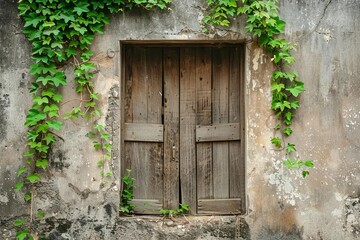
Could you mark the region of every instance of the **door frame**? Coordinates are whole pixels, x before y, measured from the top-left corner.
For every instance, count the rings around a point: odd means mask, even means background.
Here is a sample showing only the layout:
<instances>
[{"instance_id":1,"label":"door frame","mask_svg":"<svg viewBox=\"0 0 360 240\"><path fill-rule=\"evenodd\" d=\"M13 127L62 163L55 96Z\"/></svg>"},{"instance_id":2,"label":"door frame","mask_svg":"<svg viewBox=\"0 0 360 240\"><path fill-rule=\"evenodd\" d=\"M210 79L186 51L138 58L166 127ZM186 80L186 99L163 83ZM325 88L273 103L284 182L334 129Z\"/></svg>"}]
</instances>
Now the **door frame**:
<instances>
[{"instance_id":1,"label":"door frame","mask_svg":"<svg viewBox=\"0 0 360 240\"><path fill-rule=\"evenodd\" d=\"M243 49L240 61L242 61L240 70L241 74L240 78L241 92L240 100L241 108L241 117L240 121L241 125L240 133L241 137L242 159L243 159L240 163L240 171L243 173L241 179L241 214L246 214L246 208L246 153L245 149L246 145L245 131L246 127L246 119L245 115L247 106L246 102L245 93L246 70L248 65L246 43L243 41L224 41L190 40L186 41L182 40L167 40L163 41L153 40L123 40L119 41L120 45L119 56L120 76L119 87L120 94L119 99L119 107L120 111L119 118L120 127L119 132L118 146L119 152L119 172L120 176L119 180L120 190L120 194L123 188L121 180L125 171L122 166L125 152L124 127L125 122L124 119L124 107L125 85L125 57L124 50L126 46L136 45L140 45L144 47L186 47L190 46L199 47L214 47L218 45L233 46L241 46ZM194 215L198 215L195 211Z\"/></svg>"}]
</instances>

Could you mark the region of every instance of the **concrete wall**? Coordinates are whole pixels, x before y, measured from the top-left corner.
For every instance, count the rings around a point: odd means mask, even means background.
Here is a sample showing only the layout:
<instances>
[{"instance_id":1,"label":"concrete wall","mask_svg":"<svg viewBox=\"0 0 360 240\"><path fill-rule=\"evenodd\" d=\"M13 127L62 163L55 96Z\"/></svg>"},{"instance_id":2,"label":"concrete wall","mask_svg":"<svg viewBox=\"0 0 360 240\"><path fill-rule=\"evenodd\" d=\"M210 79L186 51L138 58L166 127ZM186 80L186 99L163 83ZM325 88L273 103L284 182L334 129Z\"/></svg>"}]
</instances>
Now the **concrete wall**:
<instances>
[{"instance_id":1,"label":"concrete wall","mask_svg":"<svg viewBox=\"0 0 360 240\"><path fill-rule=\"evenodd\" d=\"M229 30L218 30L212 34L202 34L199 21L203 16L204 2L195 0L173 1L172 11L164 12L154 11L150 12L138 11L114 15L103 36L97 36L92 48L95 52L94 60L100 70L95 79L97 91L103 95L100 100L102 108L107 114L102 120L112 134L114 147L110 169L114 174L113 178L101 179L97 166L98 154L92 149L91 142L86 136L90 125L83 120L66 121L60 134L65 140L54 144L51 155L51 165L38 189L34 208L46 211L46 219L42 226L50 235L50 239L231 239L240 237L248 239L358 239L360 235L360 172L359 168L360 152L360 83L359 78L360 38L360 2L356 0L281 0L281 15L287 21L286 38L298 44L298 50L294 54L297 60L294 66L306 86L306 92L301 95L301 104L294 121L294 134L291 139L297 146L299 157L314 160L316 166L305 180L299 172L286 170L282 165L283 154L275 151L269 142L273 134L274 116L269 108L271 100L269 77L273 68L270 57L244 33L244 19L238 19ZM120 69L119 52L112 58L107 57L107 49L119 50L119 40L238 40L247 42L245 95L246 103L246 170L247 212L240 220L233 217L199 218L190 218L188 223L183 221L161 224L152 219L138 217L125 219L118 218L119 188L119 130L121 93L119 89ZM11 239L14 230L11 221L18 216L26 214L28 207L22 207L21 194L14 194L12 188L16 180L16 171L21 162L26 146L25 136L27 130L23 125L31 100L28 90L31 80L29 75L30 55L30 45L21 33L22 23L17 14L17 0L0 0L0 200L0 239ZM70 83L63 91L65 100L74 98L73 87ZM72 107L72 102L63 106L61 113ZM72 70L69 66L66 71L70 80Z\"/></svg>"}]
</instances>

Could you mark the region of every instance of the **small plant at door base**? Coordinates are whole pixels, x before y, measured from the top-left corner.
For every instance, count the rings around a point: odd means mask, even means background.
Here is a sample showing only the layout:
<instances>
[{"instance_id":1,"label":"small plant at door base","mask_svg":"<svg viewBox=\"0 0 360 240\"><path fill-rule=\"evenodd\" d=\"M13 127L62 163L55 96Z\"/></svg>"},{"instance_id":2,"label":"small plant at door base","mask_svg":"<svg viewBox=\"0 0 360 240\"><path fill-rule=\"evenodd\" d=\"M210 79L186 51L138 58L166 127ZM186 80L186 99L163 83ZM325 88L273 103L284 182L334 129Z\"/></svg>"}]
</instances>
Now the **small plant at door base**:
<instances>
[{"instance_id":1,"label":"small plant at door base","mask_svg":"<svg viewBox=\"0 0 360 240\"><path fill-rule=\"evenodd\" d=\"M123 184L123 190L121 194L121 201L120 212L124 214L133 214L134 212L135 205L131 203L132 200L134 196L133 192L136 187L135 183L134 185L135 178L132 178L130 174L131 174L131 170L129 169L127 169L127 175L126 175L122 178Z\"/></svg>"},{"instance_id":2,"label":"small plant at door base","mask_svg":"<svg viewBox=\"0 0 360 240\"><path fill-rule=\"evenodd\" d=\"M178 209L162 209L161 208L160 213L166 217L173 217L175 215L188 214L190 212L189 205L185 203L183 204L180 203Z\"/></svg>"}]
</instances>

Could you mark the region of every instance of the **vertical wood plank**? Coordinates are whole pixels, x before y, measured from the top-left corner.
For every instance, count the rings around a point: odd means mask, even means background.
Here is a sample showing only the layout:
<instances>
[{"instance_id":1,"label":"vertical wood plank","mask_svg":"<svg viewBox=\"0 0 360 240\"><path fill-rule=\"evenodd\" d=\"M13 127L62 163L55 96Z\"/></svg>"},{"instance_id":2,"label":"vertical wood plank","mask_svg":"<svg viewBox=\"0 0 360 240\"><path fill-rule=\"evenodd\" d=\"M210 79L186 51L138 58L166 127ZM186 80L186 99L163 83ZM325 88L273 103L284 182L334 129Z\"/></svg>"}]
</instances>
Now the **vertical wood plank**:
<instances>
[{"instance_id":1,"label":"vertical wood plank","mask_svg":"<svg viewBox=\"0 0 360 240\"><path fill-rule=\"evenodd\" d=\"M244 44L238 47L238 48L240 52L239 55L240 62L239 66L240 70L240 133L241 143L240 157L241 155L240 162L240 167L239 171L241 174L239 181L240 183L240 196L242 200L241 203L241 209L242 213L244 213L246 208L246 197L245 199L246 193L246 188L245 181L246 173L245 150L245 88L244 90L245 82L245 60L246 58L245 53L246 49Z\"/></svg>"},{"instance_id":2,"label":"vertical wood plank","mask_svg":"<svg viewBox=\"0 0 360 240\"><path fill-rule=\"evenodd\" d=\"M146 75L148 88L147 97L147 123L162 123L162 52L162 48L157 47L155 48L146 48ZM149 157L144 159L145 170L142 174L146 175L148 186L146 190L147 194L147 198L154 199L163 199L163 144L157 143L147 143L145 151L149 154Z\"/></svg>"},{"instance_id":3,"label":"vertical wood plank","mask_svg":"<svg viewBox=\"0 0 360 240\"><path fill-rule=\"evenodd\" d=\"M133 75L132 62L133 48L131 47L125 47L125 66L123 84L124 91L123 89L124 95L123 101L124 111L123 115L124 117L123 123L128 122L132 123L133 119L132 114L132 98L131 100L132 92L132 83ZM129 154L129 148L125 142L121 144L123 145L122 152L122 157L123 155L121 170L122 177L126 175L126 169L127 169L131 168L131 164Z\"/></svg>"},{"instance_id":4,"label":"vertical wood plank","mask_svg":"<svg viewBox=\"0 0 360 240\"><path fill-rule=\"evenodd\" d=\"M204 48L200 47L196 49L196 124L201 125L207 125L211 124L211 99L212 101L211 92L211 71L212 67L211 65L212 53L211 48ZM213 171L212 162L212 143L199 143L196 145L197 167L197 198L208 199L213 198L213 180L212 169Z\"/></svg>"},{"instance_id":5,"label":"vertical wood plank","mask_svg":"<svg viewBox=\"0 0 360 240\"><path fill-rule=\"evenodd\" d=\"M216 124L223 123L228 123L229 117L228 95L229 87L229 48L213 48L213 67L212 106L213 104L212 113L212 123ZM229 198L229 142L213 142L213 170L214 192L214 198Z\"/></svg>"},{"instance_id":6,"label":"vertical wood plank","mask_svg":"<svg viewBox=\"0 0 360 240\"><path fill-rule=\"evenodd\" d=\"M179 153L180 135L179 131L180 123L179 116L180 106L180 102L179 70L179 48L164 48L163 53L163 63L164 69L163 73L164 77L164 209L177 209L179 205Z\"/></svg>"},{"instance_id":7,"label":"vertical wood plank","mask_svg":"<svg viewBox=\"0 0 360 240\"><path fill-rule=\"evenodd\" d=\"M131 86L129 94L131 98L130 108L126 118L127 122L136 123L147 123L147 103L146 94L148 91L148 86L146 74L147 70L146 59L146 49L142 47L133 47L130 58L132 58L131 65L132 77L130 82ZM127 161L130 162L130 167L132 171L132 176L136 179L135 183L138 187L134 191L135 198L148 198L147 189L148 185L147 180L147 176L142 173L145 169L146 165L145 162L148 157L145 144L136 142L126 142L126 153Z\"/></svg>"},{"instance_id":8,"label":"vertical wood plank","mask_svg":"<svg viewBox=\"0 0 360 240\"><path fill-rule=\"evenodd\" d=\"M240 48L236 47L230 50L230 67L229 98L229 123L236 123L240 122L240 99L241 95L240 88ZM241 190L241 178L243 174L241 171L241 163L242 159L241 152L241 141L234 141L229 143L230 184L230 198L237 198L242 197L240 192Z\"/></svg>"},{"instance_id":9,"label":"vertical wood plank","mask_svg":"<svg viewBox=\"0 0 360 240\"><path fill-rule=\"evenodd\" d=\"M129 72L126 76L126 95L128 99L126 104L125 115L126 122L135 123L161 123L161 118L162 98L161 94L162 88L162 61L161 48L152 48L135 47L127 54L130 60L128 64ZM134 183L138 186L134 191L135 198L142 199L159 199L162 203L163 179L163 148L162 143L130 142L125 142L125 162L131 162L130 167L132 170L132 176L136 179Z\"/></svg>"},{"instance_id":10,"label":"vertical wood plank","mask_svg":"<svg viewBox=\"0 0 360 240\"><path fill-rule=\"evenodd\" d=\"M189 204L191 212L196 215L197 203L196 190L196 162L195 139L196 113L195 111L196 101L196 97L195 90L196 86L195 75L195 54L192 48L184 48L180 48L180 176L181 198L182 203L186 203Z\"/></svg>"}]
</instances>

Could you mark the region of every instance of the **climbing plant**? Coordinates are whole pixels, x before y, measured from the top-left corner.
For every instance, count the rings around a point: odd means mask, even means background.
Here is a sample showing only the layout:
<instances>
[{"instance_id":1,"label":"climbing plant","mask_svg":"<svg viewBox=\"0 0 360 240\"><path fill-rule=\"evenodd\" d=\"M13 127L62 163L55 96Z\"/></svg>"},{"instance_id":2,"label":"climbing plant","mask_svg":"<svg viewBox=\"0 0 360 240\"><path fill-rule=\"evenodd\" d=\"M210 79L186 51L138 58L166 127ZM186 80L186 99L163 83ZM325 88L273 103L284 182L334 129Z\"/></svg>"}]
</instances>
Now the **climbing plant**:
<instances>
[{"instance_id":1,"label":"climbing plant","mask_svg":"<svg viewBox=\"0 0 360 240\"><path fill-rule=\"evenodd\" d=\"M83 117L94 122L94 131L90 132L87 136L98 139L93 141L93 146L103 152L103 156L98 163L99 167L103 167L106 161L109 161L112 147L109 140L110 136L105 130L104 126L96 123L96 119L100 117L102 113L97 106L98 95L95 91L92 79L97 70L95 65L91 60L93 53L89 48L96 34L102 34L104 25L109 23L109 14L130 10L134 8L143 8L148 10L155 8L165 9L172 0L104 0L100 1L82 0L20 0L18 6L19 13L25 23L23 31L32 45L32 55L33 63L30 68L30 72L34 79L31 91L33 104L26 117L25 126L29 127L27 138L29 150L24 154L26 158L26 165L18 169L19 180L15 187L16 192L25 187L26 191L24 197L25 201L30 202L30 220L29 227L18 231L16 237L21 240L27 238L36 240L39 236L33 223L35 218L45 216L42 212L33 213L32 200L35 193L35 186L41 179L41 174L46 170L49 163L48 157L51 144L62 137L57 133L62 127L64 119ZM73 65L76 85L76 91L80 97L63 102L63 97L61 93L61 87L68 84L64 70L69 64ZM76 100L79 104L75 107L62 118L59 111L60 105ZM24 219L19 219L13 223L20 228L25 223ZM111 172L104 173L101 169L101 174L111 178Z\"/></svg>"},{"instance_id":2,"label":"climbing plant","mask_svg":"<svg viewBox=\"0 0 360 240\"><path fill-rule=\"evenodd\" d=\"M247 17L245 29L256 38L260 46L269 52L272 56L272 61L276 68L271 77L271 86L272 98L271 107L279 121L274 128L276 132L280 132L281 137L275 136L271 138L271 142L276 148L285 150L286 154L286 158L283 164L290 169L301 169L303 178L309 175L308 168L313 167L313 160L302 160L292 157L296 151L296 147L294 143L286 142L286 138L293 134L292 124L295 112L299 107L299 96L304 90L304 83L300 81L296 70L288 71L295 60L291 53L297 47L280 36L284 33L285 22L279 17L279 5L278 0L207 0L209 7L209 14L205 16L202 22L205 31L211 31L214 26L223 26L228 27L230 23L230 18L244 13Z\"/></svg>"}]
</instances>

